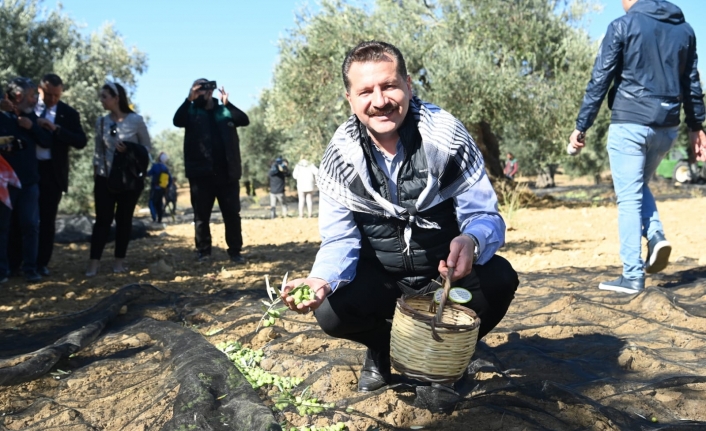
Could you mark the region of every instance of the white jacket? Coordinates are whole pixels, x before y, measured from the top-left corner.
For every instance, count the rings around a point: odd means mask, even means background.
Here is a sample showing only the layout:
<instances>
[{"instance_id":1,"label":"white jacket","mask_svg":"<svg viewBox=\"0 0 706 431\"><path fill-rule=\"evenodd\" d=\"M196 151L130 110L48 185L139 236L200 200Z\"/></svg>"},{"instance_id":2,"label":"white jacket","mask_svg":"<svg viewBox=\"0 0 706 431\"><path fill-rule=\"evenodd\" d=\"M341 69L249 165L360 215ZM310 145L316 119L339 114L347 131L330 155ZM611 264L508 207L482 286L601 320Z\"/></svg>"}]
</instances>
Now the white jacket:
<instances>
[{"instance_id":1,"label":"white jacket","mask_svg":"<svg viewBox=\"0 0 706 431\"><path fill-rule=\"evenodd\" d=\"M315 190L316 181L316 177L318 174L318 168L304 159L301 159L297 164L294 169L292 176L297 181L297 190L301 192L311 192Z\"/></svg>"}]
</instances>

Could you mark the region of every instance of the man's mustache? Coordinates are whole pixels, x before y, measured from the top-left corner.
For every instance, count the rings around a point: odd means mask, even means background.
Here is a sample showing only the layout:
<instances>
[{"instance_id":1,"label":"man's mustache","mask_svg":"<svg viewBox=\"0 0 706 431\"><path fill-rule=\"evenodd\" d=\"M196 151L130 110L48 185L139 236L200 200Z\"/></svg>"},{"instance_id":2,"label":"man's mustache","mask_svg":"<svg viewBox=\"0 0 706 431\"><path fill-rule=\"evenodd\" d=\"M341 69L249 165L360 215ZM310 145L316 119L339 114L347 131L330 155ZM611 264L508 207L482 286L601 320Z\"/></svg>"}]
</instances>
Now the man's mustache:
<instances>
[{"instance_id":1,"label":"man's mustache","mask_svg":"<svg viewBox=\"0 0 706 431\"><path fill-rule=\"evenodd\" d=\"M370 109L366 110L366 115L370 117L383 115L391 111L395 111L399 108L399 104L393 101L387 102L387 104L380 108L371 107Z\"/></svg>"}]
</instances>

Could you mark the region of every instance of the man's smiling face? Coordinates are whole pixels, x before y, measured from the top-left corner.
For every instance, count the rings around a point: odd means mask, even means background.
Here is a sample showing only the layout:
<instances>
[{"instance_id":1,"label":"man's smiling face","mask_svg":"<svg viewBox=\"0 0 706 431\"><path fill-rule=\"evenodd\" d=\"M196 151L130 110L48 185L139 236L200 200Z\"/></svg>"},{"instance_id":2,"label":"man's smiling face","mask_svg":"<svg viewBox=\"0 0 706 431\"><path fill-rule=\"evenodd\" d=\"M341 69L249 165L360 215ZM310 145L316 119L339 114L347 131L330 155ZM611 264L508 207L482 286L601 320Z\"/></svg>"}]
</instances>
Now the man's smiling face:
<instances>
[{"instance_id":1,"label":"man's smiling face","mask_svg":"<svg viewBox=\"0 0 706 431\"><path fill-rule=\"evenodd\" d=\"M381 61L356 62L352 63L348 72L350 87L346 95L352 110L357 117L367 128L372 137L378 142L397 136L396 132L403 122L409 108L409 103L412 93L411 78L402 76L398 73L396 60L387 54Z\"/></svg>"}]
</instances>

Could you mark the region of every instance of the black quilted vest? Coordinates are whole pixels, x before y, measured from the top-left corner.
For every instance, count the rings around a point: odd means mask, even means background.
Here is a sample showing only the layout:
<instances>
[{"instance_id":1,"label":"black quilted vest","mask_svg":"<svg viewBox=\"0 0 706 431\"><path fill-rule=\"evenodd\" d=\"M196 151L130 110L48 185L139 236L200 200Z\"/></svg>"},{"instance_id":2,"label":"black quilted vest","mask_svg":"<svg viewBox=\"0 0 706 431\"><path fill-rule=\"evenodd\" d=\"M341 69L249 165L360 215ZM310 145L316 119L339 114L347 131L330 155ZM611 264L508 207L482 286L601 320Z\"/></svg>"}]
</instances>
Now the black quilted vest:
<instances>
[{"instance_id":1,"label":"black quilted vest","mask_svg":"<svg viewBox=\"0 0 706 431\"><path fill-rule=\"evenodd\" d=\"M449 199L427 210L420 212L418 216L437 223L442 229L423 229L413 224L410 251L408 255L405 251L404 229L408 222L394 218L387 218L354 211L354 218L361 233L360 265L373 265L380 266L406 286L416 289L427 285L430 279L438 277L438 267L439 261L448 257L450 241L460 234L456 217L453 199ZM399 132L404 149L405 157L398 174L397 187L398 204L404 208L413 210L418 197L427 184L427 160L422 145L421 137L412 116L408 115ZM371 142L366 130L361 126L361 134L364 138L362 143L373 188L386 199L390 200L390 195L385 174L377 164L372 153Z\"/></svg>"}]
</instances>

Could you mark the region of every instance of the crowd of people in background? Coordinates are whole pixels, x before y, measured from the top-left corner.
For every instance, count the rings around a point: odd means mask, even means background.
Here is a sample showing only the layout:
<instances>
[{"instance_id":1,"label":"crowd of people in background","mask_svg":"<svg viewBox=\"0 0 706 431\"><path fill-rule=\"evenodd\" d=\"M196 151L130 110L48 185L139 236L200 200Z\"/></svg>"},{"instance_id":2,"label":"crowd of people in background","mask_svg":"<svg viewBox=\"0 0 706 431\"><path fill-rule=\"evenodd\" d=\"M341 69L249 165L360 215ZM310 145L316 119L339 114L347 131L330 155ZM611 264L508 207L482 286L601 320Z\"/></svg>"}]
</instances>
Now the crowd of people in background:
<instances>
[{"instance_id":1,"label":"crowd of people in background","mask_svg":"<svg viewBox=\"0 0 706 431\"><path fill-rule=\"evenodd\" d=\"M61 100L64 83L57 74L45 74L37 87L31 79L20 77L11 80L4 92L0 107L0 253L0 283L7 282L11 275L22 274L28 282L37 282L50 275L49 265L54 243L56 219L60 202L69 185L69 148L82 149L88 144L79 113ZM125 260L132 232L134 212L149 176L149 206L153 222L161 223L167 207L174 218L177 196L177 185L167 165L168 155L162 151L148 169L152 144L144 118L133 111L125 87L109 80L100 90L99 99L106 114L96 119L93 166L95 220L91 235L89 259L85 275L92 278L99 272L102 255L114 222L116 231L112 272L121 273L127 270ZM192 86L186 99L174 115L174 125L185 129L184 147L186 175L191 189L191 204L194 209L195 241L198 260L205 260L211 257L210 217L216 198L224 219L230 262L243 264L239 182L241 174L241 160L237 128L250 124L247 115L228 101L228 93L221 87L220 100L212 97L216 82L200 78Z\"/></svg>"},{"instance_id":2,"label":"crowd of people in background","mask_svg":"<svg viewBox=\"0 0 706 431\"><path fill-rule=\"evenodd\" d=\"M36 282L49 274L48 266L53 250L56 217L62 194L68 189L69 167L69 148L83 149L88 143L80 122L80 116L78 112L60 100L63 90L63 83L60 77L54 74L46 74L37 86L29 79L20 77L11 80L4 92L0 108L0 135L11 138L1 149L0 155L7 161L7 168L11 169L17 180L7 186L8 200L0 206L0 282L6 282L11 273L22 272L28 282ZM6 169L3 176L9 175Z\"/></svg>"}]
</instances>

